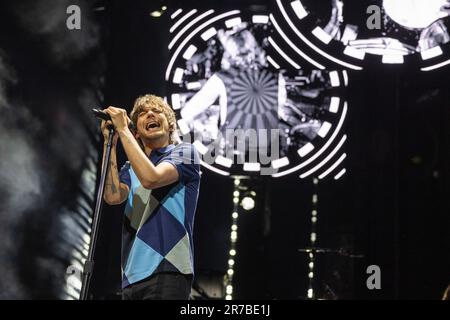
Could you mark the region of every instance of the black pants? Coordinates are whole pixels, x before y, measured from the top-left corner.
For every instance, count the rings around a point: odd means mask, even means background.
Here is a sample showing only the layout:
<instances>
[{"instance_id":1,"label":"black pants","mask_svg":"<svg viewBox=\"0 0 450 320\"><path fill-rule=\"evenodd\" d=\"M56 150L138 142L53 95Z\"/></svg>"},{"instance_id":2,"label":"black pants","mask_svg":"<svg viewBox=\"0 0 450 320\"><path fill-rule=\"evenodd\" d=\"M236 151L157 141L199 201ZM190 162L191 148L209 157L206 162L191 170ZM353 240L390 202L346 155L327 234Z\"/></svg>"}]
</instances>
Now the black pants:
<instances>
[{"instance_id":1,"label":"black pants","mask_svg":"<svg viewBox=\"0 0 450 320\"><path fill-rule=\"evenodd\" d=\"M158 273L127 287L122 290L122 299L125 300L188 300L190 295L192 283L192 275L187 275L176 273Z\"/></svg>"}]
</instances>

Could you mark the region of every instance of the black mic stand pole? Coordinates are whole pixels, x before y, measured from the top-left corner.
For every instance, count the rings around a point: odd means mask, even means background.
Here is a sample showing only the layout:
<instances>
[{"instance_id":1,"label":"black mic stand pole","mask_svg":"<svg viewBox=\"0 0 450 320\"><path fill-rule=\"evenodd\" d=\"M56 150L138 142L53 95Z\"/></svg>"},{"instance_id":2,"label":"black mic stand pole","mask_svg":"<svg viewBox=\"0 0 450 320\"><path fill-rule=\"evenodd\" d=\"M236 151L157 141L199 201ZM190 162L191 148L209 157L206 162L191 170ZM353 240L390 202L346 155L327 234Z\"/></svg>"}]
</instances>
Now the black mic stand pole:
<instances>
[{"instance_id":1,"label":"black mic stand pole","mask_svg":"<svg viewBox=\"0 0 450 320\"><path fill-rule=\"evenodd\" d=\"M106 176L109 168L113 138L115 131L114 126L108 126L109 134L105 156L103 161L101 174L96 201L96 203L91 230L91 239L89 247L88 255L85 263L82 275L82 284L80 296L80 300L88 300L88 296L90 280L92 275L94 264L94 257L98 232L99 224L101 215L101 211L103 202L103 195L105 186Z\"/></svg>"}]
</instances>

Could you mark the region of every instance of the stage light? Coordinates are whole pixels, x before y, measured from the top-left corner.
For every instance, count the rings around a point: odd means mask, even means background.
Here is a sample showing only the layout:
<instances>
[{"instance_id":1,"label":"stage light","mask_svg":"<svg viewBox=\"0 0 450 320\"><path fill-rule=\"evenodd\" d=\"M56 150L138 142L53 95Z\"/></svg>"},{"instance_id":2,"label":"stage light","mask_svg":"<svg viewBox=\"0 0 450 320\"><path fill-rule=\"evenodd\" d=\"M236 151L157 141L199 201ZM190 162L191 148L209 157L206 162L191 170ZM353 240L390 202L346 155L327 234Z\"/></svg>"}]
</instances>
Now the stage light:
<instances>
[{"instance_id":1,"label":"stage light","mask_svg":"<svg viewBox=\"0 0 450 320\"><path fill-rule=\"evenodd\" d=\"M232 296L230 295L226 295L225 299L228 300L232 300Z\"/></svg>"},{"instance_id":2,"label":"stage light","mask_svg":"<svg viewBox=\"0 0 450 320\"><path fill-rule=\"evenodd\" d=\"M155 18L158 18L162 16L162 12L160 11L154 11L150 13L150 17L151 16Z\"/></svg>"},{"instance_id":3,"label":"stage light","mask_svg":"<svg viewBox=\"0 0 450 320\"><path fill-rule=\"evenodd\" d=\"M309 268L312 269L314 268L314 263L312 262L309 263Z\"/></svg>"},{"instance_id":4,"label":"stage light","mask_svg":"<svg viewBox=\"0 0 450 320\"><path fill-rule=\"evenodd\" d=\"M157 18L161 17L163 13L167 10L167 6L162 6L159 10L155 10L151 12L150 11L150 16L152 17Z\"/></svg>"},{"instance_id":5,"label":"stage light","mask_svg":"<svg viewBox=\"0 0 450 320\"><path fill-rule=\"evenodd\" d=\"M226 293L229 295L231 295L233 292L233 286L229 285L227 285L226 289Z\"/></svg>"},{"instance_id":6,"label":"stage light","mask_svg":"<svg viewBox=\"0 0 450 320\"><path fill-rule=\"evenodd\" d=\"M243 209L248 211L251 210L255 207L255 200L251 197L247 196L243 198L241 202L241 205Z\"/></svg>"},{"instance_id":7,"label":"stage light","mask_svg":"<svg viewBox=\"0 0 450 320\"><path fill-rule=\"evenodd\" d=\"M310 290L309 288L307 294L308 298L312 299L313 297L313 289L310 288Z\"/></svg>"},{"instance_id":8,"label":"stage light","mask_svg":"<svg viewBox=\"0 0 450 320\"><path fill-rule=\"evenodd\" d=\"M233 194L234 197L239 197L240 194L239 191L234 191Z\"/></svg>"},{"instance_id":9,"label":"stage light","mask_svg":"<svg viewBox=\"0 0 450 320\"><path fill-rule=\"evenodd\" d=\"M238 217L238 213L237 212L233 212L232 214L232 218L235 219L239 218Z\"/></svg>"},{"instance_id":10,"label":"stage light","mask_svg":"<svg viewBox=\"0 0 450 320\"><path fill-rule=\"evenodd\" d=\"M233 259L229 259L228 262L229 266L233 266L235 262Z\"/></svg>"},{"instance_id":11,"label":"stage light","mask_svg":"<svg viewBox=\"0 0 450 320\"><path fill-rule=\"evenodd\" d=\"M234 224L231 226L231 230L234 231L238 230L237 229L237 225L235 224Z\"/></svg>"},{"instance_id":12,"label":"stage light","mask_svg":"<svg viewBox=\"0 0 450 320\"><path fill-rule=\"evenodd\" d=\"M231 249L229 252L230 257L231 256L235 256L236 254L236 250L235 249Z\"/></svg>"},{"instance_id":13,"label":"stage light","mask_svg":"<svg viewBox=\"0 0 450 320\"><path fill-rule=\"evenodd\" d=\"M312 278L313 280L314 274L313 272L309 272L308 276L311 280Z\"/></svg>"},{"instance_id":14,"label":"stage light","mask_svg":"<svg viewBox=\"0 0 450 320\"><path fill-rule=\"evenodd\" d=\"M227 273L230 277L231 276L234 274L234 270L232 269L228 269Z\"/></svg>"}]
</instances>

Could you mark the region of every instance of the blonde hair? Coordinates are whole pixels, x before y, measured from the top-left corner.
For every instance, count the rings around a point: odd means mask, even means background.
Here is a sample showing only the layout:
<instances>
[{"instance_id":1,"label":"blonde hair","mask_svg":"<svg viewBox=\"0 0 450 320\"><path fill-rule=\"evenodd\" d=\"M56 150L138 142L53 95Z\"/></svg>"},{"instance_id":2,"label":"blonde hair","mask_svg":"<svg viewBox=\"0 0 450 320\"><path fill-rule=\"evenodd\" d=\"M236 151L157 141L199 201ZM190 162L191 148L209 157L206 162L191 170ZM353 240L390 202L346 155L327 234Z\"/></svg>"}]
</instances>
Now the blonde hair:
<instances>
[{"instance_id":1,"label":"blonde hair","mask_svg":"<svg viewBox=\"0 0 450 320\"><path fill-rule=\"evenodd\" d=\"M139 114L148 108L155 107L161 109L167 119L169 126L169 144L175 143L177 141L176 136L176 117L174 112L170 105L164 101L161 97L155 95L149 94L143 95L145 96L140 96L136 99L132 110L130 116L132 122L136 126Z\"/></svg>"}]
</instances>

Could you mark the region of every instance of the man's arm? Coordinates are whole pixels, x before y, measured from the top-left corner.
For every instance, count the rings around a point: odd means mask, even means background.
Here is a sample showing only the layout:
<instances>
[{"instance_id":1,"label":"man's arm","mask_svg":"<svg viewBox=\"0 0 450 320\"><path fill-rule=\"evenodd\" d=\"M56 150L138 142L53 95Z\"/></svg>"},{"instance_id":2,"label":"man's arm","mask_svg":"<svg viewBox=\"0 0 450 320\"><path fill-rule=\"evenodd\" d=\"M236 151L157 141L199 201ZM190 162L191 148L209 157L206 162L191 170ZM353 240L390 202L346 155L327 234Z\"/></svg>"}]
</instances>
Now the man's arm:
<instances>
[{"instance_id":1,"label":"man's arm","mask_svg":"<svg viewBox=\"0 0 450 320\"><path fill-rule=\"evenodd\" d=\"M121 204L127 199L129 191L129 187L124 183L120 183L117 164L116 155L116 146L114 143L111 150L110 166L107 174L105 184L104 199L108 204L113 205ZM104 159L106 154L106 142L104 146L103 159ZM103 165L105 165L104 160Z\"/></svg>"},{"instance_id":2,"label":"man's arm","mask_svg":"<svg viewBox=\"0 0 450 320\"><path fill-rule=\"evenodd\" d=\"M129 129L126 127L119 131L119 136L128 159L142 186L147 189L156 189L173 183L179 180L179 175L177 170L171 163L163 162L155 166L144 153Z\"/></svg>"},{"instance_id":3,"label":"man's arm","mask_svg":"<svg viewBox=\"0 0 450 320\"><path fill-rule=\"evenodd\" d=\"M128 197L129 189L127 185L123 183L120 183L117 164L116 149L117 142L118 136L117 132L115 132L112 142L110 161L110 163L105 182L105 189L103 197L106 202L111 205L119 204L125 201ZM109 131L108 126L113 124L109 121L102 121L101 127L104 138L103 158L102 166L106 165L105 160L107 145L109 135Z\"/></svg>"},{"instance_id":4,"label":"man's arm","mask_svg":"<svg viewBox=\"0 0 450 320\"><path fill-rule=\"evenodd\" d=\"M132 167L142 186L147 189L154 189L168 185L178 181L179 177L177 169L169 163L162 163L155 167L141 148L128 127L130 120L127 115L126 110L114 107L110 107L104 110L106 112L110 115L113 123L119 136L128 159Z\"/></svg>"}]
</instances>

